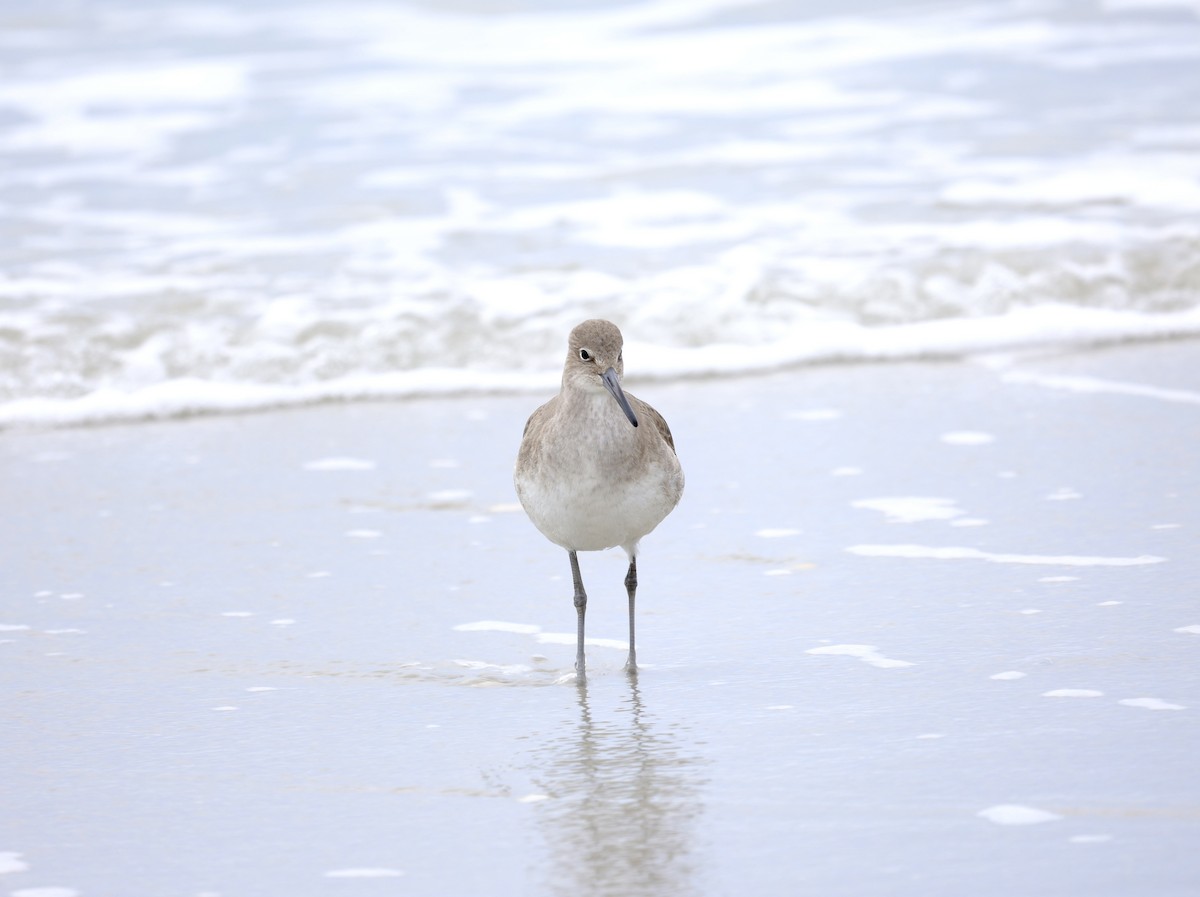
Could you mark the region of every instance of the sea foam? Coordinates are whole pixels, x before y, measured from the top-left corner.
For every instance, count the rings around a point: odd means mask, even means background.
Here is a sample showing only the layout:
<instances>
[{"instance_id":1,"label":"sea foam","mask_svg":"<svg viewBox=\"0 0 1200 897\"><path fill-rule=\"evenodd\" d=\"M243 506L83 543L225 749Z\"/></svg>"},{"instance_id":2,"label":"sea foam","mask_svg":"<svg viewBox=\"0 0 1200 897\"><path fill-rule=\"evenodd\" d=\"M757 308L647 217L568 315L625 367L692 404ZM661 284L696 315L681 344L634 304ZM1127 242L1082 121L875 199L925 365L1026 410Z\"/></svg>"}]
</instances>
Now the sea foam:
<instances>
[{"instance_id":1,"label":"sea foam","mask_svg":"<svg viewBox=\"0 0 1200 897\"><path fill-rule=\"evenodd\" d=\"M536 1L504 13L350 2L335 9L300 1L284 16L255 7L69 10L41 23L33 43L7 37L0 101L0 219L19 239L0 244L0 427L131 421L353 400L554 389L566 330L586 317L607 316L624 329L630 373L643 380L746 374L830 362L918 359L1200 335L1200 133L1194 84L1200 75L1200 23L1125 1L1054 18L1022 3L894 4L885 17L718 0L566 8ZM1185 392L1043 378L1049 388L1119 392L1194 404Z\"/></svg>"}]
</instances>

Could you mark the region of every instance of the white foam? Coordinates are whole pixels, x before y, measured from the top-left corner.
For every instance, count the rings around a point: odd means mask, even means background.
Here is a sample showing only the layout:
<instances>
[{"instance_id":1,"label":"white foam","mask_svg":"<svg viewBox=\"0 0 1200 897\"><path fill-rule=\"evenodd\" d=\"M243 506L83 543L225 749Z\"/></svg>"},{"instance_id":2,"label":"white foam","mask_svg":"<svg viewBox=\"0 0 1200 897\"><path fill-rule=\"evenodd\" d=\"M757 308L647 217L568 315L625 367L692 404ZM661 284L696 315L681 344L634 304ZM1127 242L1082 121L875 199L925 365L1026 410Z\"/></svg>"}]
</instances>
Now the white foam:
<instances>
[{"instance_id":1,"label":"white foam","mask_svg":"<svg viewBox=\"0 0 1200 897\"><path fill-rule=\"evenodd\" d=\"M523 513L523 506L518 502L502 503L489 505L487 511L493 514L502 513Z\"/></svg>"},{"instance_id":2,"label":"white foam","mask_svg":"<svg viewBox=\"0 0 1200 897\"><path fill-rule=\"evenodd\" d=\"M1176 628L1172 631L1179 633L1200 635L1200 624L1195 624Z\"/></svg>"},{"instance_id":3,"label":"white foam","mask_svg":"<svg viewBox=\"0 0 1200 897\"><path fill-rule=\"evenodd\" d=\"M102 72L97 71L31 80L11 81L0 87L0 102L26 109L31 115L39 116L47 110L80 109L96 107L140 107L182 102L198 105L220 105L240 99L246 87L247 67L234 61L213 59L209 61L159 61L149 65L114 67Z\"/></svg>"},{"instance_id":4,"label":"white foam","mask_svg":"<svg viewBox=\"0 0 1200 897\"><path fill-rule=\"evenodd\" d=\"M576 645L578 636L574 633L539 632L536 636L536 640L541 644ZM628 642L616 639L585 637L585 645L623 650L628 650Z\"/></svg>"},{"instance_id":5,"label":"white foam","mask_svg":"<svg viewBox=\"0 0 1200 897\"><path fill-rule=\"evenodd\" d=\"M0 624L0 632L28 631L32 628L30 626L22 624Z\"/></svg>"},{"instance_id":6,"label":"white foam","mask_svg":"<svg viewBox=\"0 0 1200 897\"><path fill-rule=\"evenodd\" d=\"M988 677L994 680L1008 681L1021 679L1026 677L1026 673L1018 671L1007 671L1005 672L998 673Z\"/></svg>"},{"instance_id":7,"label":"white foam","mask_svg":"<svg viewBox=\"0 0 1200 897\"><path fill-rule=\"evenodd\" d=\"M990 807L980 811L977 815L995 824L1012 826L1017 825L1029 825L1045 823L1060 820L1062 816L1053 812L1025 805L1009 804L1003 804Z\"/></svg>"},{"instance_id":8,"label":"white foam","mask_svg":"<svg viewBox=\"0 0 1200 897\"><path fill-rule=\"evenodd\" d=\"M1102 691L1087 689L1056 689L1050 691L1044 692L1042 696L1056 698L1085 698L1100 697L1104 695Z\"/></svg>"},{"instance_id":9,"label":"white foam","mask_svg":"<svg viewBox=\"0 0 1200 897\"><path fill-rule=\"evenodd\" d=\"M764 528L755 532L756 537L770 539L790 537L803 534L801 530L789 528Z\"/></svg>"},{"instance_id":10,"label":"white foam","mask_svg":"<svg viewBox=\"0 0 1200 897\"><path fill-rule=\"evenodd\" d=\"M460 489L446 489L432 492L427 495L428 500L438 504L460 504L469 501L473 494L472 490Z\"/></svg>"},{"instance_id":11,"label":"white foam","mask_svg":"<svg viewBox=\"0 0 1200 897\"><path fill-rule=\"evenodd\" d=\"M457 631L492 631L525 634L535 634L541 632L541 627L536 625L499 621L478 621L456 625L452 628Z\"/></svg>"},{"instance_id":12,"label":"white foam","mask_svg":"<svg viewBox=\"0 0 1200 897\"><path fill-rule=\"evenodd\" d=\"M0 404L0 427L16 424L84 424L171 418L203 413L223 413L303 406L326 401L417 397L510 391L545 391L554 381L549 374L502 374L428 368L386 374L353 376L298 385L215 382L193 377L175 379L140 387L133 386L123 389L102 386L78 398L29 397Z\"/></svg>"},{"instance_id":13,"label":"white foam","mask_svg":"<svg viewBox=\"0 0 1200 897\"><path fill-rule=\"evenodd\" d=\"M897 668L913 666L912 662L888 658L881 654L874 645L841 644L807 649L806 653L816 655L850 656L870 665L880 668Z\"/></svg>"},{"instance_id":14,"label":"white foam","mask_svg":"<svg viewBox=\"0 0 1200 897\"><path fill-rule=\"evenodd\" d=\"M26 871L30 868L27 863L20 859L22 853L7 851L0 851L0 874L6 874Z\"/></svg>"},{"instance_id":15,"label":"white foam","mask_svg":"<svg viewBox=\"0 0 1200 897\"><path fill-rule=\"evenodd\" d=\"M324 873L326 878L363 879L390 878L404 876L404 871L383 867L353 867L347 868L330 870Z\"/></svg>"},{"instance_id":16,"label":"white foam","mask_svg":"<svg viewBox=\"0 0 1200 897\"><path fill-rule=\"evenodd\" d=\"M497 672L507 676L524 674L530 672L530 668L523 664L497 664L484 661L477 661L465 659L458 659L453 662L456 666L475 671L488 671Z\"/></svg>"},{"instance_id":17,"label":"white foam","mask_svg":"<svg viewBox=\"0 0 1200 897\"><path fill-rule=\"evenodd\" d=\"M517 798L518 803L528 804L541 802L550 799L549 795L541 793L530 793Z\"/></svg>"},{"instance_id":18,"label":"white foam","mask_svg":"<svg viewBox=\"0 0 1200 897\"><path fill-rule=\"evenodd\" d=\"M376 462L365 459L350 457L330 457L307 462L303 466L304 470L325 472L332 471L370 471L376 469Z\"/></svg>"},{"instance_id":19,"label":"white foam","mask_svg":"<svg viewBox=\"0 0 1200 897\"><path fill-rule=\"evenodd\" d=\"M862 499L851 502L852 507L879 511L886 515L889 522L904 523L913 523L934 520L952 520L966 513L957 506L954 499L930 497L881 497L883 498Z\"/></svg>"},{"instance_id":20,"label":"white foam","mask_svg":"<svg viewBox=\"0 0 1200 897\"><path fill-rule=\"evenodd\" d=\"M1106 843L1113 839L1111 835L1103 834L1082 834L1073 836L1068 839L1070 843L1085 844Z\"/></svg>"},{"instance_id":21,"label":"white foam","mask_svg":"<svg viewBox=\"0 0 1200 897\"><path fill-rule=\"evenodd\" d=\"M1121 699L1117 702L1122 705L1153 710L1182 710L1187 708L1183 705L1172 703L1161 699L1144 697L1144 698Z\"/></svg>"},{"instance_id":22,"label":"white foam","mask_svg":"<svg viewBox=\"0 0 1200 897\"><path fill-rule=\"evenodd\" d=\"M377 539L383 536L383 532L377 530L362 528L345 531L345 536L350 538L361 539Z\"/></svg>"},{"instance_id":23,"label":"white foam","mask_svg":"<svg viewBox=\"0 0 1200 897\"><path fill-rule=\"evenodd\" d=\"M871 329L845 321L797 322L795 329L781 329L766 341L742 344L715 342L686 347L664 342L650 347L627 337L627 348L640 348L636 376L657 379L765 372L799 364L854 360L880 360L961 355L1012 348L1092 343L1105 340L1200 335L1200 309L1149 316L1096 309L1063 310L1057 306L1016 309L998 318L949 319ZM360 372L325 379L307 371L294 371L291 382L268 383L217 379L225 368L144 384L135 377L105 385L95 384L73 397L23 393L0 404L0 428L21 425L74 425L173 418L191 415L296 407L325 402L521 392L544 393L556 387L559 373L550 369L522 371L438 367L431 358L418 367L384 373ZM965 436L947 433L954 445L982 445L981 435ZM223 362L232 374L243 362L232 356ZM537 332L524 338L542 339ZM299 354L297 364L309 363Z\"/></svg>"},{"instance_id":24,"label":"white foam","mask_svg":"<svg viewBox=\"0 0 1200 897\"><path fill-rule=\"evenodd\" d=\"M574 633L543 632L541 627L533 624L526 624L503 621L486 620L460 624L453 627L455 631L474 632L503 632L534 636L539 644L576 645L578 636ZM624 650L628 650L628 643L620 640L594 637L585 637L585 645Z\"/></svg>"},{"instance_id":25,"label":"white foam","mask_svg":"<svg viewBox=\"0 0 1200 897\"><path fill-rule=\"evenodd\" d=\"M1005 14L906 8L889 15L745 15L742 0L648 0L640 3L529 7L498 17L477 4L306 6L283 16L263 6L120 8L98 27L159 36L159 54L132 60L119 42L90 40L97 20L77 11L5 38L14 47L36 47L38 64L7 71L0 96L9 123L0 135L6 220L36 241L16 248L0 279L0 327L22 351L0 374L0 426L137 420L359 399L554 389L565 331L583 315L603 312L625 328L631 375L660 378L770 370L810 362L934 357L1200 333L1200 310L1187 286L1200 241L1200 173L1194 97L1176 71L1200 52L1189 21L1159 15L1120 20L1093 6L1073 16L1047 16L1028 3ZM1073 145L994 153L994 138L1035 121L1073 121ZM305 62L270 78L277 43ZM278 133L262 133L258 112L268 106L280 117ZM861 150L882 140L890 148L886 167ZM956 47L972 68L946 68L946 47ZM76 352L79 332L94 334L86 352ZM1035 76L1046 91L1014 91ZM1120 83L1130 102L1106 102Z\"/></svg>"},{"instance_id":26,"label":"white foam","mask_svg":"<svg viewBox=\"0 0 1200 897\"><path fill-rule=\"evenodd\" d=\"M1118 567L1141 566L1165 562L1166 558L1148 555L1129 557L1080 556L1074 555L1030 555L988 552L968 547L946 546L935 547L909 544L891 545L877 545L866 544L847 547L846 552L867 557L880 557L949 560L983 560L996 563L1090 567Z\"/></svg>"},{"instance_id":27,"label":"white foam","mask_svg":"<svg viewBox=\"0 0 1200 897\"><path fill-rule=\"evenodd\" d=\"M11 892L11 897L80 897L81 892L73 888L57 886L40 886L42 887L24 888L18 889Z\"/></svg>"},{"instance_id":28,"label":"white foam","mask_svg":"<svg viewBox=\"0 0 1200 897\"><path fill-rule=\"evenodd\" d=\"M1111 165L1094 165L1039 178L999 181L965 180L949 186L942 192L942 200L952 204L1030 204L1067 206L1099 202L1124 202L1167 209L1193 209L1200 204L1200 186L1191 174L1121 167L1119 163Z\"/></svg>"},{"instance_id":29,"label":"white foam","mask_svg":"<svg viewBox=\"0 0 1200 897\"><path fill-rule=\"evenodd\" d=\"M946 444L962 446L976 446L989 444L995 441L995 435L980 431L953 431L942 434L940 440Z\"/></svg>"},{"instance_id":30,"label":"white foam","mask_svg":"<svg viewBox=\"0 0 1200 897\"><path fill-rule=\"evenodd\" d=\"M1045 500L1056 501L1076 500L1082 498L1082 494L1069 487L1061 487L1045 496Z\"/></svg>"}]
</instances>

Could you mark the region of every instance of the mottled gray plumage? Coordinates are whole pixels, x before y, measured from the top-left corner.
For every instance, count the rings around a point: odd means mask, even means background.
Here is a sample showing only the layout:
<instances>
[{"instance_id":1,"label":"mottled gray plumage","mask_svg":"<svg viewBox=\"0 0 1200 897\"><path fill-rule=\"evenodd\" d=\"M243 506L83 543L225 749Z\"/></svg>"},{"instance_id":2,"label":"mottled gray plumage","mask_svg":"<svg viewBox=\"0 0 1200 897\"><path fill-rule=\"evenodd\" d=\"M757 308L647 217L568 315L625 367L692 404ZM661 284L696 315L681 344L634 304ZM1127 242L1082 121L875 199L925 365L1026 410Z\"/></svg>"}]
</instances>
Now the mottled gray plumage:
<instances>
[{"instance_id":1,"label":"mottled gray plumage","mask_svg":"<svg viewBox=\"0 0 1200 897\"><path fill-rule=\"evenodd\" d=\"M622 337L618 327L605 320L587 320L571 331L560 393L533 413L526 424L513 479L520 501L533 523L550 540L568 551L572 570L577 612L577 672L584 676L584 620L586 600L575 553L621 546L631 560L626 578L630 633L627 670L635 673L634 610L638 543L679 503L685 481L669 427L663 417L648 404L624 392L619 382L623 374Z\"/></svg>"}]
</instances>

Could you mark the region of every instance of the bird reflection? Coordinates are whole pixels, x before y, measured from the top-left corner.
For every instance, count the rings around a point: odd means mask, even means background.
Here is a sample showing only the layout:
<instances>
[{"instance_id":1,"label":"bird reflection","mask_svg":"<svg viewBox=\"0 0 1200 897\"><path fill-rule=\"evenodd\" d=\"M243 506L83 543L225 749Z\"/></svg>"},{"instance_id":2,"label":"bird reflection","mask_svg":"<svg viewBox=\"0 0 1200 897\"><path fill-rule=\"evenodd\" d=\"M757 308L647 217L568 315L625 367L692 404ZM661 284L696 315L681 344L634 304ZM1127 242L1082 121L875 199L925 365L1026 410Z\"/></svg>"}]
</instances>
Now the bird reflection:
<instances>
[{"instance_id":1,"label":"bird reflection","mask_svg":"<svg viewBox=\"0 0 1200 897\"><path fill-rule=\"evenodd\" d=\"M593 710L587 684L578 685L578 725L539 748L534 778L550 798L536 807L548 846L550 861L544 872L551 891L579 897L670 895L676 897L700 892L695 880L700 861L695 832L701 810L702 760L682 746L672 727L660 727L646 710L635 678L623 682L621 704L611 711Z\"/></svg>"}]
</instances>

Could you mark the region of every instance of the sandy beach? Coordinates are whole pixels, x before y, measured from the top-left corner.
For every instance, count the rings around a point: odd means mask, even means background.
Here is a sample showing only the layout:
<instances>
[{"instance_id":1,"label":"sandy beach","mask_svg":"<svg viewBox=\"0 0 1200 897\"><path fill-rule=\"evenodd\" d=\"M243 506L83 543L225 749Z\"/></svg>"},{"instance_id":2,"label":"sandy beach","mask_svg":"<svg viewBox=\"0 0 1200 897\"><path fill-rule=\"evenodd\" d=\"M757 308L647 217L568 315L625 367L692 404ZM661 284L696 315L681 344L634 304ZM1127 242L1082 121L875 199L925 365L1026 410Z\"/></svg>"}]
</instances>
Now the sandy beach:
<instances>
[{"instance_id":1,"label":"sandy beach","mask_svg":"<svg viewBox=\"0 0 1200 897\"><path fill-rule=\"evenodd\" d=\"M1195 535L1200 528L1200 344L1192 340L1011 360L814 367L739 379L627 385L668 416L689 481L683 504L642 546L637 684L623 676L624 560L620 551L580 556L591 598L588 688L572 685L573 624L567 556L535 532L514 501L510 467L525 417L543 397L529 395L359 404L137 425L2 433L4 579L0 642L8 733L0 760L5 796L0 822L0 891L27 894L223 897L255 895L1194 894L1200 886L1200 782L1194 761L1200 744L1200 560Z\"/></svg>"},{"instance_id":2,"label":"sandy beach","mask_svg":"<svg viewBox=\"0 0 1200 897\"><path fill-rule=\"evenodd\" d=\"M223 0L0 3L0 682L0 897L1200 897L1200 74L1198 0L787 3L738 0L498 0L248 3ZM621 327L628 388L669 420L688 484L680 506L641 544L636 681L626 677L624 553L586 553L588 685L575 684L575 620L568 555L541 536L518 505L511 474L526 417L555 391L570 329L597 316Z\"/></svg>"}]
</instances>

